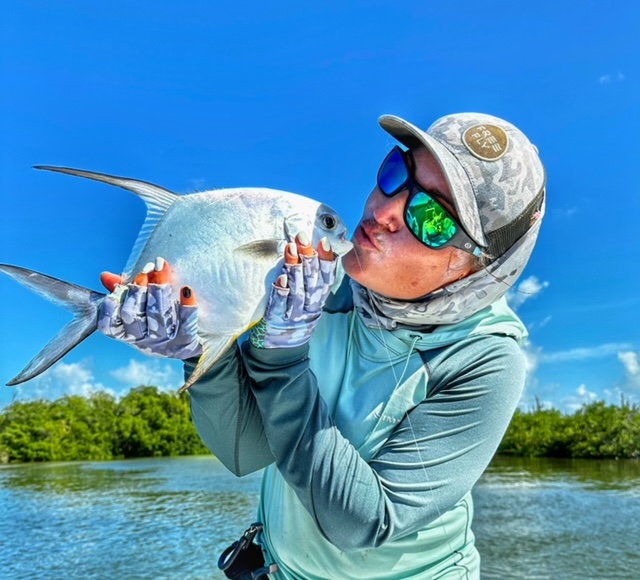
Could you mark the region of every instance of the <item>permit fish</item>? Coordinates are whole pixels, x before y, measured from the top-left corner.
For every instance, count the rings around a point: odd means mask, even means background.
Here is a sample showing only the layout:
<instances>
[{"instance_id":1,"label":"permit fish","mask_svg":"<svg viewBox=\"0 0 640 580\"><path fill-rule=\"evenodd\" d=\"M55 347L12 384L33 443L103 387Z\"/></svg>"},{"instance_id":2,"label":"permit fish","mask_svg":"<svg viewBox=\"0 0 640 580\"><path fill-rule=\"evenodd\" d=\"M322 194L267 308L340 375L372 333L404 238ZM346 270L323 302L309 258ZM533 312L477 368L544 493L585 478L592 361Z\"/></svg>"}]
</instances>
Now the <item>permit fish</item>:
<instances>
[{"instance_id":1,"label":"permit fish","mask_svg":"<svg viewBox=\"0 0 640 580\"><path fill-rule=\"evenodd\" d=\"M333 209L319 202L298 194L266 188L244 188L224 189L181 195L147 182L65 167L35 166L39 169L82 177L121 187L138 195L147 204L147 215L123 271L127 281L160 255L170 263L174 287L191 286L198 298L198 332L204 350L195 370L180 390L186 389L205 373L237 338L260 320L266 308L269 288L281 272L286 244L299 232L305 232L315 247L325 235L337 255L344 255L351 247L343 221ZM0 271L50 301L71 311L74 316L8 385L16 385L32 379L54 364L97 329L99 307L106 295L18 266L0 264Z\"/></svg>"}]
</instances>

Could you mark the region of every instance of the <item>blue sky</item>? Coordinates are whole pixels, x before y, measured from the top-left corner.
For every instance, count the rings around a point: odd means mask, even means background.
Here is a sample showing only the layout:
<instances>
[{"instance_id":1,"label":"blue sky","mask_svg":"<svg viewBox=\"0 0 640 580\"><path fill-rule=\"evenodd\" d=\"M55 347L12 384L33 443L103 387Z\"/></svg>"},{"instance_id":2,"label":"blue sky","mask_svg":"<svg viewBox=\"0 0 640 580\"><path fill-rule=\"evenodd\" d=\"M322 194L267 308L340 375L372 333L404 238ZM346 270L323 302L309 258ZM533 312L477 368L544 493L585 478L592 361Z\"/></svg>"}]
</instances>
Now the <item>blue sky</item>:
<instances>
[{"instance_id":1,"label":"blue sky","mask_svg":"<svg viewBox=\"0 0 640 580\"><path fill-rule=\"evenodd\" d=\"M511 302L530 329L530 342L526 349L531 373L521 405L528 408L535 398L567 411L591 399L619 402L621 395L640 403L639 179L640 87L640 6L630 2L424 2L182 2L153 1L94 3L71 1L7 2L0 25L0 201L0 261L33 269L97 290L101 270L121 271L144 218L144 204L129 192L76 178L32 170L36 164L63 165L148 180L180 193L223 187L265 186L303 193L333 206L353 229L381 160L393 141L376 124L380 114L396 114L425 127L443 114L476 110L501 116L519 126L538 147L548 172L548 211L537 249ZM149 357L95 334L42 376L17 388L0 387L0 407L14 400L104 388L119 394L143 382L172 388L180 384L180 364ZM0 382L8 382L69 319L68 314L0 276Z\"/></svg>"}]
</instances>

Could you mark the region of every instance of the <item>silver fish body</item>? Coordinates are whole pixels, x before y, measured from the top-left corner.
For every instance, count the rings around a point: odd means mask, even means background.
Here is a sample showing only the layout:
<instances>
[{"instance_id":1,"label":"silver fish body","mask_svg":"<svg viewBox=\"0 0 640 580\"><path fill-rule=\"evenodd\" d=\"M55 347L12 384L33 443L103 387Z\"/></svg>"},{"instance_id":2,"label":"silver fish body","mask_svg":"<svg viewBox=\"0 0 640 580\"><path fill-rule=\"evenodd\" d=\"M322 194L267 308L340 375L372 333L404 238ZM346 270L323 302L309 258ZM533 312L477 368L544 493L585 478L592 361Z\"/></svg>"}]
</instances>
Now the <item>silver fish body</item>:
<instances>
[{"instance_id":1,"label":"silver fish body","mask_svg":"<svg viewBox=\"0 0 640 580\"><path fill-rule=\"evenodd\" d=\"M336 212L322 203L300 195L266 188L245 188L216 190L186 195L178 195L148 183L75 169L42 167L51 170L106 182L132 191L144 199L148 207L147 217L123 272L128 279L159 256L170 262L174 287L190 286L194 289L198 303L198 329L204 352L196 369L183 389L188 387L210 368L231 343L260 319L265 310L269 289L281 271L285 245L299 232L305 232L316 248L322 237L327 237L336 253L342 255L351 248L346 228ZM97 312L104 295L16 266L0 265L1 271L53 302L72 311L75 318L8 384L17 384L33 378L48 368L93 332L97 326Z\"/></svg>"},{"instance_id":2,"label":"silver fish body","mask_svg":"<svg viewBox=\"0 0 640 580\"><path fill-rule=\"evenodd\" d=\"M134 274L158 256L165 258L171 266L176 287L188 285L194 289L198 300L198 326L203 340L236 338L260 319L266 309L267 291L280 273L283 261L284 244L300 231L304 231L316 247L325 235L337 253L344 253L351 247L346 238L346 230L336 213L325 205L295 194L269 189L234 189L213 191L183 196L176 200L154 230L129 274Z\"/></svg>"}]
</instances>

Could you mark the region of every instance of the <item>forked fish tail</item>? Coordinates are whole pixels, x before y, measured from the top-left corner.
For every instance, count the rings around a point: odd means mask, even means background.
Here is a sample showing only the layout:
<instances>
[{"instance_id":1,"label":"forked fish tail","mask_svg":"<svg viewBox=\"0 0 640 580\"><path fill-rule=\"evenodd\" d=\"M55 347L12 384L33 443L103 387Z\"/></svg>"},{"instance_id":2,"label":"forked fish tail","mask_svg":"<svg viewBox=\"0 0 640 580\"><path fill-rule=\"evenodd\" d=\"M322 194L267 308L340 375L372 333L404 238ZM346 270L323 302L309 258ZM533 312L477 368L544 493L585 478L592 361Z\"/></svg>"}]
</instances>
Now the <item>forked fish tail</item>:
<instances>
[{"instance_id":1,"label":"forked fish tail","mask_svg":"<svg viewBox=\"0 0 640 580\"><path fill-rule=\"evenodd\" d=\"M61 329L47 345L37 354L17 376L7 383L8 386L13 386L29 380L40 374L50 367L96 330L98 323L98 308L106 295L37 272L16 266L0 264L0 271L49 301L70 311L73 315L73 320Z\"/></svg>"}]
</instances>

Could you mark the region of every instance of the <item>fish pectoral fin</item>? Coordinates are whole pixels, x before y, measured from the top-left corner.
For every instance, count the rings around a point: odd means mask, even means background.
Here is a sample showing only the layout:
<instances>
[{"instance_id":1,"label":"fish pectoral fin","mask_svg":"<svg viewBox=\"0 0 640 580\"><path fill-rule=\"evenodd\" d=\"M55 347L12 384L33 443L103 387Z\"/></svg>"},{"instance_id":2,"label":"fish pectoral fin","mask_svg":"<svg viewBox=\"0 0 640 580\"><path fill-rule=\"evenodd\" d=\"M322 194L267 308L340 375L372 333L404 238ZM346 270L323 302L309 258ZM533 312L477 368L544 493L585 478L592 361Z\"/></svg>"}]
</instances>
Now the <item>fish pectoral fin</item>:
<instances>
[{"instance_id":1,"label":"fish pectoral fin","mask_svg":"<svg viewBox=\"0 0 640 580\"><path fill-rule=\"evenodd\" d=\"M234 253L237 253L245 255L254 259L274 261L278 259L284 255L284 249L286 245L286 240L267 239L250 242L234 249Z\"/></svg>"},{"instance_id":2,"label":"fish pectoral fin","mask_svg":"<svg viewBox=\"0 0 640 580\"><path fill-rule=\"evenodd\" d=\"M181 393L187 390L205 374L235 341L236 336L227 336L220 338L219 337L211 338L203 337L203 344L204 342L203 352L195 368L178 392Z\"/></svg>"}]
</instances>

